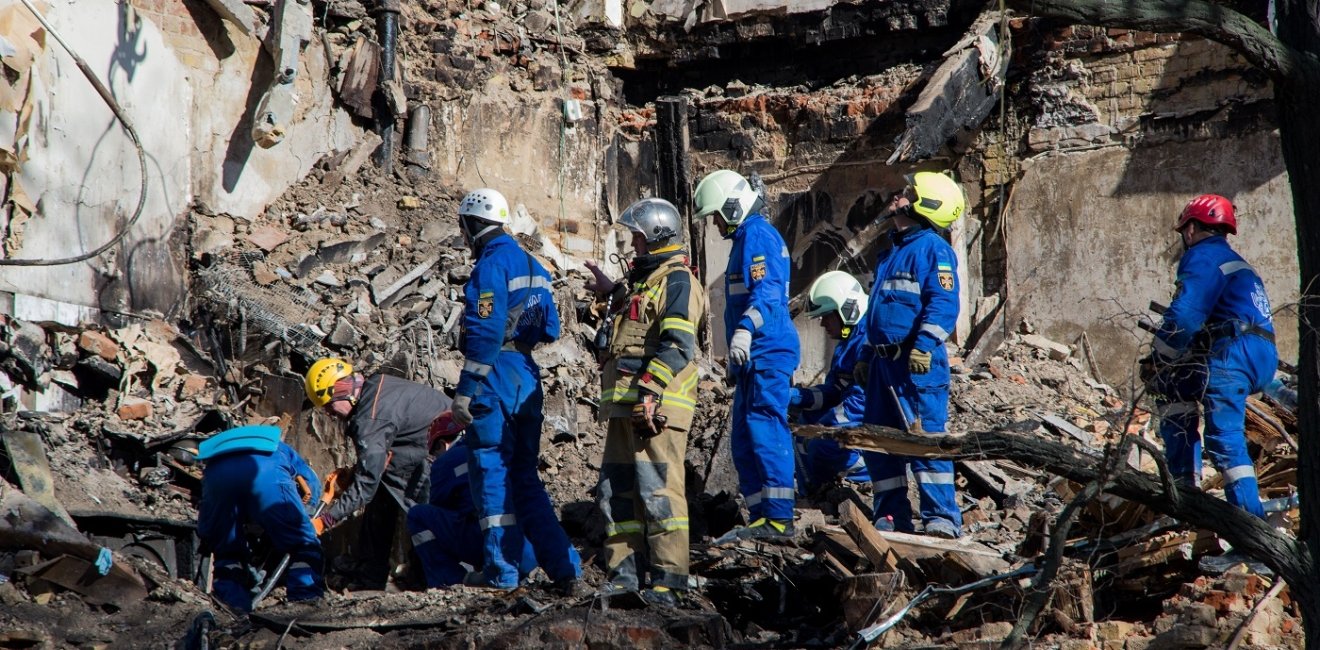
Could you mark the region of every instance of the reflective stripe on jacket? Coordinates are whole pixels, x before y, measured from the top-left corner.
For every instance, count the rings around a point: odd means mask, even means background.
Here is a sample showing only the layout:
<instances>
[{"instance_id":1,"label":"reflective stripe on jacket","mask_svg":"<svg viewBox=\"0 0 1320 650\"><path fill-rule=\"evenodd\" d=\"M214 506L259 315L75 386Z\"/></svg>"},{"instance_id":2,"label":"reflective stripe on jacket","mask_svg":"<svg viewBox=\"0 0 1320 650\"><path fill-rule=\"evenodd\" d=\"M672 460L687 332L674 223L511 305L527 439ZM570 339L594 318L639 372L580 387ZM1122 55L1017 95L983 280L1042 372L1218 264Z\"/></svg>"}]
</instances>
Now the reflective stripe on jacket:
<instances>
[{"instance_id":1,"label":"reflective stripe on jacket","mask_svg":"<svg viewBox=\"0 0 1320 650\"><path fill-rule=\"evenodd\" d=\"M475 396L487 383L487 379L501 350L510 342L530 347L543 342L553 342L560 335L560 321L551 290L551 277L541 264L523 250L511 236L503 234L494 238L481 249L469 280L464 289L465 300L461 348L466 358L456 390L459 395Z\"/></svg>"},{"instance_id":2,"label":"reflective stripe on jacket","mask_svg":"<svg viewBox=\"0 0 1320 650\"><path fill-rule=\"evenodd\" d=\"M920 228L901 232L890 232L894 246L880 255L870 295L870 302L863 323L864 335L872 346L894 344L929 352L942 345L954 330L959 310L959 290L956 255L951 246L932 228Z\"/></svg>"},{"instance_id":3,"label":"reflective stripe on jacket","mask_svg":"<svg viewBox=\"0 0 1320 650\"><path fill-rule=\"evenodd\" d=\"M866 344L864 335L859 331L852 331L850 336L837 343L833 354L830 368L822 384L803 390L804 396L802 407L803 411L819 411L812 423L830 426L850 426L862 423L865 407L865 387L854 382L853 371Z\"/></svg>"},{"instance_id":4,"label":"reflective stripe on jacket","mask_svg":"<svg viewBox=\"0 0 1320 650\"><path fill-rule=\"evenodd\" d=\"M1154 350L1167 359L1179 358L1189 351L1195 336L1203 330L1209 330L1213 339L1215 331L1253 328L1274 333L1271 305L1261 278L1251 265L1233 250L1224 236L1212 236L1189 247L1180 260L1177 272L1177 288L1154 340Z\"/></svg>"},{"instance_id":5,"label":"reflective stripe on jacket","mask_svg":"<svg viewBox=\"0 0 1320 650\"><path fill-rule=\"evenodd\" d=\"M639 387L661 396L660 413L668 418L667 427L686 431L690 426L696 406L697 368L697 333L707 309L706 294L687 265L686 251L679 251L639 257L630 276L631 290L614 315L614 331L602 372L601 418L628 417L639 398Z\"/></svg>"},{"instance_id":6,"label":"reflective stripe on jacket","mask_svg":"<svg viewBox=\"0 0 1320 650\"><path fill-rule=\"evenodd\" d=\"M756 367L777 369L791 374L796 370L799 360L799 339L788 308L788 297L790 281L790 254L781 235L763 215L753 214L740 223L732 237L732 246L725 276L725 341L731 340L736 329L744 329L752 333L751 356Z\"/></svg>"}]
</instances>

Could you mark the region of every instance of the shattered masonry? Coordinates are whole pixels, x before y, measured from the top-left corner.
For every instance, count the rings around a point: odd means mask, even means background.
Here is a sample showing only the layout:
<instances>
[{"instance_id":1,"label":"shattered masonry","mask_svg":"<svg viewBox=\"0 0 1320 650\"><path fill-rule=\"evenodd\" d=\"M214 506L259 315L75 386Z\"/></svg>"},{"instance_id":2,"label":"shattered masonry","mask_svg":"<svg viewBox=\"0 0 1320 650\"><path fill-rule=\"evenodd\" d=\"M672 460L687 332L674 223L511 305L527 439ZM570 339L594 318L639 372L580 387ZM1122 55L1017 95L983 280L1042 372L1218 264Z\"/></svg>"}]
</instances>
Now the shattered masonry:
<instances>
[{"instance_id":1,"label":"shattered masonry","mask_svg":"<svg viewBox=\"0 0 1320 650\"><path fill-rule=\"evenodd\" d=\"M312 0L312 32L297 56L294 114L278 144L253 141L257 103L274 80L263 40L273 7L226 0L140 0L119 4L49 0L44 7L133 113L152 161L146 212L121 247L91 263L46 269L0 267L0 441L0 646L119 646L129 639L183 639L210 601L192 580L201 565L192 533L200 474L188 456L197 439L237 423L275 418L319 473L350 462L352 451L333 421L304 410L300 371L326 351L434 386L453 386L463 361L455 349L469 262L450 214L465 189L489 183L509 189L517 237L552 270L566 337L537 351L547 395L541 474L584 558L599 550L604 526L591 498L603 437L595 418L599 374L588 348L595 332L580 265L619 249L608 221L634 198L659 191L656 100L685 96L690 178L732 164L764 178L775 222L793 250L795 293L831 263L865 275L881 234L868 224L911 164L891 160L912 124L954 131L930 168L954 165L975 207L953 236L968 269L950 422L959 431L1005 428L1098 453L1125 432L1155 440L1152 416L1129 400L1134 315L1168 292L1167 215L1206 182L1251 204L1260 229L1240 239L1280 304L1297 300L1295 245L1268 84L1228 50L1196 38L1012 21L1005 48L967 35L975 18L957 3L725 0L693 10L685 2L403 0L399 8L398 78L381 83L379 15L373 2ZM578 644L847 646L854 632L892 614L930 583L963 585L1019 567L1041 552L1059 513L1081 487L1030 467L995 460L958 463L960 503L970 535L958 543L870 531L855 515L870 502L869 487L842 483L800 502L797 545L692 546L699 596L682 612L580 610L535 592L508 601L467 590L334 594L319 618L292 611L277 597L237 639L222 614L210 634L220 647L275 645L293 616L301 619L285 647ZM1197 575L1196 559L1220 544L1210 531L1190 530L1132 503L1102 495L1079 519L1048 610L1032 632L1041 647L1105 648L1223 647L1241 627L1241 647L1301 647L1300 624L1287 593L1257 574ZM0 5L6 79L1 85L5 257L75 254L107 240L130 212L139 180L128 145L101 103L18 2ZM924 601L874 646L989 647L1007 634L1022 606L1026 583L1013 580ZM729 393L722 380L720 341L702 364L701 408L687 458L694 542L738 523L727 438ZM1278 500L1277 524L1295 527L1295 420L1285 405L1261 399L1248 422L1263 495ZM1007 64L1005 105L965 125L966 112L910 114L949 52L976 53L951 79L951 88ZM804 326L803 383L823 369L829 350ZM718 267L720 241L708 236L702 269ZM393 172L376 157L392 127ZM110 572L97 576L102 547L113 552ZM1151 473L1148 454L1131 463Z\"/></svg>"}]
</instances>

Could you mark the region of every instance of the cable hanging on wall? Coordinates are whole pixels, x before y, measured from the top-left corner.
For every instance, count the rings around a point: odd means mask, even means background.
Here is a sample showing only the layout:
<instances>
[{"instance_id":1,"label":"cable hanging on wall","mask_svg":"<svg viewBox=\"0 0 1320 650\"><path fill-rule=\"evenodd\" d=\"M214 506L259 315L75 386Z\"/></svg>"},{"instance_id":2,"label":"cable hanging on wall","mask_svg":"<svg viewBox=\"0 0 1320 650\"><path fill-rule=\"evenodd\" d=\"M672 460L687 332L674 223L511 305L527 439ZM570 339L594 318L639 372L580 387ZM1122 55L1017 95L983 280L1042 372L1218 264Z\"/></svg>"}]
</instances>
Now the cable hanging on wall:
<instances>
[{"instance_id":1,"label":"cable hanging on wall","mask_svg":"<svg viewBox=\"0 0 1320 650\"><path fill-rule=\"evenodd\" d=\"M138 135L130 120L105 86L97 77L85 60L76 53L29 0L20 0L42 26L74 60L77 66L120 122L136 148L141 174L138 202L132 216L118 233L110 240L93 250L76 256L56 259L0 259L0 266L53 266L77 263L96 257L118 244L134 226L144 211L148 189L148 169L145 157L145 152Z\"/></svg>"}]
</instances>

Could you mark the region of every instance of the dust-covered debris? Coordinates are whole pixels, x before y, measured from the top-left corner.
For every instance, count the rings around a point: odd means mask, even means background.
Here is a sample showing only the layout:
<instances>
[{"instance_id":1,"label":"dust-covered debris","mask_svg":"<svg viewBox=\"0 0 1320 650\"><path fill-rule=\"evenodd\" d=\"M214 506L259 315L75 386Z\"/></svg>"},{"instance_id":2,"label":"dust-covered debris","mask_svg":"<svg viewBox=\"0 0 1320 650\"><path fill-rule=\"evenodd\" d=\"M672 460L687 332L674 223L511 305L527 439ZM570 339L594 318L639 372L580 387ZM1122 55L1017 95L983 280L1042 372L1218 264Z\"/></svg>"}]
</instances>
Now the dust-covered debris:
<instances>
[{"instance_id":1,"label":"dust-covered debris","mask_svg":"<svg viewBox=\"0 0 1320 650\"><path fill-rule=\"evenodd\" d=\"M465 189L411 152L401 177L369 162L383 140L372 133L349 150L326 152L309 176L249 221L195 207L188 245L194 273L187 319L176 323L141 316L118 328L71 327L0 316L0 390L7 415L0 427L41 443L56 499L76 528L67 548L11 533L0 540L0 645L199 647L202 636L214 647L530 647L547 645L845 647L858 631L897 614L930 584L965 585L1008 575L967 592L925 598L874 643L876 647L989 644L1008 635L1058 515L1081 487L1029 466L999 461L958 462L958 494L968 534L956 542L878 531L869 525L870 487L839 482L798 501L799 533L794 543L711 545L710 540L741 522L728 436L730 392L719 360L701 359L699 411L685 461L692 525L693 595L679 611L563 598L534 585L505 595L466 588L395 593L334 591L314 606L286 603L281 589L250 621L233 618L205 594L206 568L193 533L200 482L196 442L235 424L274 421L333 466L348 464L351 447L322 415L303 411L301 374L314 357L344 355L366 372L384 371L443 388L455 385L463 360L456 348L471 261L452 215ZM1297 609L1262 576L1237 572L1196 578L1196 558L1219 550L1219 540L1118 498L1101 496L1075 525L1049 612L1032 631L1041 645L1115 648L1221 646L1241 628L1249 647L1300 646ZM644 137L654 110L620 108L621 85L608 72L631 53L609 29L579 25L543 0L510 3L408 0L398 47L406 83L393 96L392 111L490 93L543 92L596 101L599 118L617 123L625 137ZM950 425L955 432L1000 429L1051 438L1095 454L1129 434L1154 440L1154 421L1131 389L1098 383L1075 347L1028 332L1013 338L976 367L954 359ZM510 229L554 274L554 291L565 325L563 340L536 350L547 398L540 473L596 584L604 525L594 501L603 429L597 421L598 371L590 345L599 322L575 259L523 208ZM692 95L730 110L706 113L693 132L706 148L752 153L767 144L735 141L735 121L755 117L807 121L806 135L845 141L864 116L884 114L928 67L907 63L830 82L823 97L805 95L809 88L729 81ZM338 64L335 82L340 102L373 119L375 35L368 4L347 0L319 4L319 43ZM1247 426L1273 524L1296 527L1296 418L1279 404L1259 401ZM41 493L9 451L0 497ZM99 575L103 548L110 556L109 572L138 575L142 591L126 595ZM427 111L412 110L407 128L428 132ZM1139 452L1128 464L1153 473L1153 458ZM6 506L0 526L21 523ZM47 507L37 519L60 517Z\"/></svg>"}]
</instances>

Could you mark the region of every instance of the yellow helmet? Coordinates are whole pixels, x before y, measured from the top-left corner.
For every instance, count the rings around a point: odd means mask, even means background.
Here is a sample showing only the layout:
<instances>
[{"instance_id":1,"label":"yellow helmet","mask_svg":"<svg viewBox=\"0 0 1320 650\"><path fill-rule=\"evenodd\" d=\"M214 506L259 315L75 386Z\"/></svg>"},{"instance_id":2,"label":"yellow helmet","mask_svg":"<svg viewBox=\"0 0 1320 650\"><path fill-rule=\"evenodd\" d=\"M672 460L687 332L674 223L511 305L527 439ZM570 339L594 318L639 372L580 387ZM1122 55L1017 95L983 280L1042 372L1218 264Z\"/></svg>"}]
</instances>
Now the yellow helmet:
<instances>
[{"instance_id":1,"label":"yellow helmet","mask_svg":"<svg viewBox=\"0 0 1320 650\"><path fill-rule=\"evenodd\" d=\"M917 198L913 202L913 210L939 228L947 228L960 217L966 206L966 200L963 191L956 181L945 174L936 172L919 172L907 178Z\"/></svg>"},{"instance_id":2,"label":"yellow helmet","mask_svg":"<svg viewBox=\"0 0 1320 650\"><path fill-rule=\"evenodd\" d=\"M353 376L353 366L344 360L339 358L323 358L314 362L306 374L305 381L306 394L315 407L323 407L330 402L333 397L333 387L338 381Z\"/></svg>"}]
</instances>

